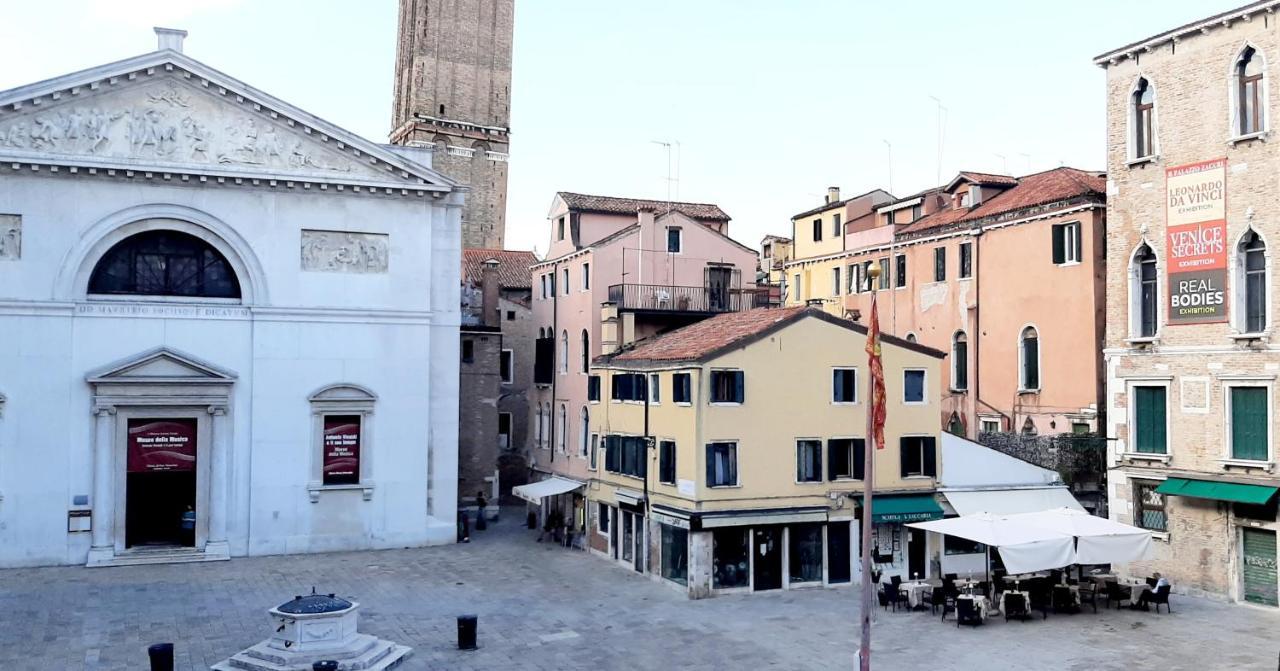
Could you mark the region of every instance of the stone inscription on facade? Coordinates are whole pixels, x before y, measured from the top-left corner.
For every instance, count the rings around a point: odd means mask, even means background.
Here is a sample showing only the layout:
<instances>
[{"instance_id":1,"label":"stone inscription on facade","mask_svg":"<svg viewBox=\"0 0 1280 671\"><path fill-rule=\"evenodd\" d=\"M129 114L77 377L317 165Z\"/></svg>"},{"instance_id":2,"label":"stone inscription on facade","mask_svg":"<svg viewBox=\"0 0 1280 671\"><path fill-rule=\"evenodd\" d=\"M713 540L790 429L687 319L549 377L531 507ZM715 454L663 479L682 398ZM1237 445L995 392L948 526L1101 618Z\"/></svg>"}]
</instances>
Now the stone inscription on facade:
<instances>
[{"instance_id":1,"label":"stone inscription on facade","mask_svg":"<svg viewBox=\"0 0 1280 671\"><path fill-rule=\"evenodd\" d=\"M21 252L22 224L20 215L0 214L0 260L17 260L21 258Z\"/></svg>"},{"instance_id":2,"label":"stone inscription on facade","mask_svg":"<svg viewBox=\"0 0 1280 671\"><path fill-rule=\"evenodd\" d=\"M128 317L181 318L227 319L246 319L252 316L248 308L229 306L223 307L219 306L139 305L100 303L76 305L76 314L80 316Z\"/></svg>"},{"instance_id":3,"label":"stone inscription on facade","mask_svg":"<svg viewBox=\"0 0 1280 671\"><path fill-rule=\"evenodd\" d=\"M314 230L302 230L301 257L302 270L311 271L361 273L385 273L388 269L389 236L384 234Z\"/></svg>"},{"instance_id":4,"label":"stone inscription on facade","mask_svg":"<svg viewBox=\"0 0 1280 671\"><path fill-rule=\"evenodd\" d=\"M350 173L358 168L343 155L267 119L175 82L157 82L131 90L88 97L27 112L0 116L0 148L25 153L76 155L194 164L260 167L301 172Z\"/></svg>"}]
</instances>

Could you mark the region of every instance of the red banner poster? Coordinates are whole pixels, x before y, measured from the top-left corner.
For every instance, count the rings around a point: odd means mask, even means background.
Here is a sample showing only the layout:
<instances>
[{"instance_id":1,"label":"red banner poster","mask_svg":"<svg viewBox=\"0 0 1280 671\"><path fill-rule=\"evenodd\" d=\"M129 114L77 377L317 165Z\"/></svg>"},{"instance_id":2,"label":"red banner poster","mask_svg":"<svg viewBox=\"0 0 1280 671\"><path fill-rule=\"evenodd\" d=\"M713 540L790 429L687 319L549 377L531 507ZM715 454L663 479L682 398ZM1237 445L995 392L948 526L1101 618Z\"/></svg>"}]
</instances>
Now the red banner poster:
<instances>
[{"instance_id":1,"label":"red banner poster","mask_svg":"<svg viewBox=\"0 0 1280 671\"><path fill-rule=\"evenodd\" d=\"M130 419L128 423L128 439L127 470L131 473L193 471L196 464L196 419Z\"/></svg>"},{"instance_id":2,"label":"red banner poster","mask_svg":"<svg viewBox=\"0 0 1280 671\"><path fill-rule=\"evenodd\" d=\"M1167 229L1168 323L1173 324L1191 324L1227 321L1228 316L1227 293L1227 237L1225 207L1226 158L1167 168Z\"/></svg>"},{"instance_id":3,"label":"red banner poster","mask_svg":"<svg viewBox=\"0 0 1280 671\"><path fill-rule=\"evenodd\" d=\"M324 417L323 471L323 484L329 485L344 484L359 484L360 439L361 415L331 415Z\"/></svg>"}]
</instances>

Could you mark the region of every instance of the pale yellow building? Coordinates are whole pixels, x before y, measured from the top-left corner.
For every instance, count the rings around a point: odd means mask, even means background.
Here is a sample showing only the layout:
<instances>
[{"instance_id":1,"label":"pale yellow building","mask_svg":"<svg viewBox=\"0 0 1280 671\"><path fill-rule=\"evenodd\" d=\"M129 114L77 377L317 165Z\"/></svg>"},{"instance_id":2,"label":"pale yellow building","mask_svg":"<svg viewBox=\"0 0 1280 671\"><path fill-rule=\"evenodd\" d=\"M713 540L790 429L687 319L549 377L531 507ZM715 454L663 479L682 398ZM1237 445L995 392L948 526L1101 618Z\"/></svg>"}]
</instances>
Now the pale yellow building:
<instances>
[{"instance_id":1,"label":"pale yellow building","mask_svg":"<svg viewBox=\"0 0 1280 671\"><path fill-rule=\"evenodd\" d=\"M865 327L812 308L798 307L721 315L640 343L595 361L600 381L591 416L591 442L600 446L596 475L588 486L589 546L594 552L676 583L696 598L722 592L848 584L857 573L859 500L864 478L865 402L868 386ZM886 449L875 454L875 503L877 567L887 575L930 574L936 550L923 533L903 527L901 522L942 517L934 492L939 474L937 406L942 352L887 335L882 346L887 396Z\"/></svg>"}]
</instances>

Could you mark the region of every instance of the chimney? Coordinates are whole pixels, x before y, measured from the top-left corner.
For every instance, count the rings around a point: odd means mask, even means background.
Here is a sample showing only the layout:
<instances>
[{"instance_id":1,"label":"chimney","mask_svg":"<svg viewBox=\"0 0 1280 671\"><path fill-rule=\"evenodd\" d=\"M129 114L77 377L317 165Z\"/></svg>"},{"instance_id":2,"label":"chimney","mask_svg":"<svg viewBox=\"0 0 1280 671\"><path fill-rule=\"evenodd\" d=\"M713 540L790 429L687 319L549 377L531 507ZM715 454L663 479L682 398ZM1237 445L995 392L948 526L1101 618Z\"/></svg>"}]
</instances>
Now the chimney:
<instances>
[{"instance_id":1,"label":"chimney","mask_svg":"<svg viewBox=\"0 0 1280 671\"><path fill-rule=\"evenodd\" d=\"M838 202L840 199L840 190L838 186L830 186L827 190L827 204Z\"/></svg>"},{"instance_id":2,"label":"chimney","mask_svg":"<svg viewBox=\"0 0 1280 671\"><path fill-rule=\"evenodd\" d=\"M653 206L647 205L640 205L637 209L638 221L642 231L653 226L655 219L655 210Z\"/></svg>"},{"instance_id":3,"label":"chimney","mask_svg":"<svg viewBox=\"0 0 1280 671\"><path fill-rule=\"evenodd\" d=\"M170 50L180 53L183 53L183 42L188 33L184 30L158 27L154 27L154 31L157 37L157 51Z\"/></svg>"},{"instance_id":4,"label":"chimney","mask_svg":"<svg viewBox=\"0 0 1280 671\"><path fill-rule=\"evenodd\" d=\"M482 263L482 276L481 283L483 316L482 321L485 326L499 326L499 281L498 276L499 262L492 258Z\"/></svg>"}]
</instances>

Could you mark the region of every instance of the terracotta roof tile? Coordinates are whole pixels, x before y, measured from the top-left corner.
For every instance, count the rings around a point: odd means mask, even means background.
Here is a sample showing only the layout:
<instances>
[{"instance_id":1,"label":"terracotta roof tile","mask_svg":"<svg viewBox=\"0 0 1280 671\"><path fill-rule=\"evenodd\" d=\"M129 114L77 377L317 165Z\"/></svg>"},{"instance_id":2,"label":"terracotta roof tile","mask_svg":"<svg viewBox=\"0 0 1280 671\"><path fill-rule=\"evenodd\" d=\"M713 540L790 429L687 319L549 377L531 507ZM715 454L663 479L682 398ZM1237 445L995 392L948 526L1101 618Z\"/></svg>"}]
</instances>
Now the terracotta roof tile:
<instances>
[{"instance_id":1,"label":"terracotta roof tile","mask_svg":"<svg viewBox=\"0 0 1280 671\"><path fill-rule=\"evenodd\" d=\"M613 362L640 361L681 361L696 360L732 343L746 339L810 309L806 305L787 308L759 309L718 315L676 330L641 342L633 348L613 357Z\"/></svg>"},{"instance_id":2,"label":"terracotta roof tile","mask_svg":"<svg viewBox=\"0 0 1280 671\"><path fill-rule=\"evenodd\" d=\"M978 220L1018 210L1081 196L1096 195L1105 196L1105 178L1096 174L1073 168L1063 167L1018 178L1016 186L1002 190L972 209L956 209L948 207L898 229L898 234L914 234L961 222Z\"/></svg>"},{"instance_id":3,"label":"terracotta roof tile","mask_svg":"<svg viewBox=\"0 0 1280 671\"><path fill-rule=\"evenodd\" d=\"M999 174L984 173L969 171L960 171L959 176L980 185L1001 185L1012 186L1018 184L1018 179L1012 176Z\"/></svg>"},{"instance_id":4,"label":"terracotta roof tile","mask_svg":"<svg viewBox=\"0 0 1280 671\"><path fill-rule=\"evenodd\" d=\"M532 286L530 266L538 262L533 252L527 251L501 250L480 248L463 249L462 262L462 280L477 285L481 283L483 264L491 258L499 262L498 273L499 286L508 289L517 289L528 288Z\"/></svg>"},{"instance_id":5,"label":"terracotta roof tile","mask_svg":"<svg viewBox=\"0 0 1280 671\"><path fill-rule=\"evenodd\" d=\"M664 201L589 195L569 192L558 192L560 196L572 210L613 214L634 214L642 207L649 207L659 214L666 212L668 203ZM694 219L713 221L729 221L731 217L717 205L705 203L671 202L672 209Z\"/></svg>"}]
</instances>

